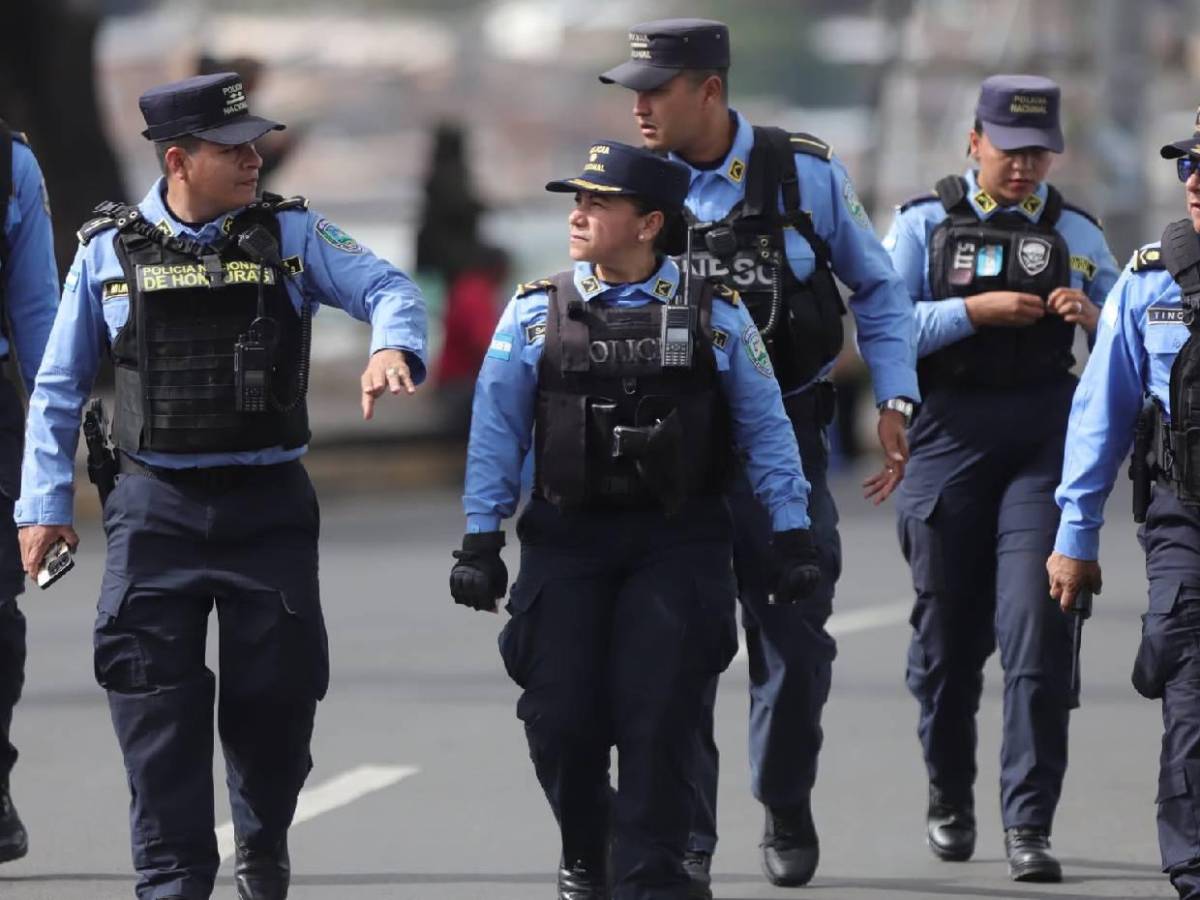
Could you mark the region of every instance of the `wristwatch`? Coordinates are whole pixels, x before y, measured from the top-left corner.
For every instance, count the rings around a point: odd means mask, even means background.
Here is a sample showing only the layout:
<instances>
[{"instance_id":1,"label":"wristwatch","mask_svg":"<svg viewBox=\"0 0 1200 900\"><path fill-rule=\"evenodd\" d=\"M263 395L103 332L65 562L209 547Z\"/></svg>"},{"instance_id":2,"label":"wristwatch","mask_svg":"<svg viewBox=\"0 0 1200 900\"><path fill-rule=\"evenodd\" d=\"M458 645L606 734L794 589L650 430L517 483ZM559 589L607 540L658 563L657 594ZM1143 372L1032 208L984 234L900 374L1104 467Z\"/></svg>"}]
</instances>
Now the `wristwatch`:
<instances>
[{"instance_id":1,"label":"wristwatch","mask_svg":"<svg viewBox=\"0 0 1200 900\"><path fill-rule=\"evenodd\" d=\"M885 410L893 410L899 412L904 417L905 427L910 426L915 412L915 405L913 401L904 397L897 397L886 400L878 406L881 412Z\"/></svg>"}]
</instances>

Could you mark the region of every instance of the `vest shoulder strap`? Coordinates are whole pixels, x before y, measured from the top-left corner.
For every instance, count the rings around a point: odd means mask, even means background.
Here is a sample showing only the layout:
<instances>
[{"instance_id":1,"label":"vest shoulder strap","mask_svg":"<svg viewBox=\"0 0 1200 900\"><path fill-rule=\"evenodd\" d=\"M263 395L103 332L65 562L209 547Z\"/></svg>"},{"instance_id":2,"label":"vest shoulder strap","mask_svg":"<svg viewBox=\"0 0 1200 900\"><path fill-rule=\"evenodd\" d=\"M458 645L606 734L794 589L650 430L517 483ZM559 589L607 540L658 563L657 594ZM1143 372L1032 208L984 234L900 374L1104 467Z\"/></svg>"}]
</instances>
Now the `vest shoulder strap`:
<instances>
[{"instance_id":1,"label":"vest shoulder strap","mask_svg":"<svg viewBox=\"0 0 1200 900\"><path fill-rule=\"evenodd\" d=\"M1154 244L1135 251L1130 262L1130 268L1132 272L1142 272L1166 269L1159 244Z\"/></svg>"},{"instance_id":2,"label":"vest shoulder strap","mask_svg":"<svg viewBox=\"0 0 1200 900\"><path fill-rule=\"evenodd\" d=\"M959 175L948 175L939 180L935 185L934 192L947 214L953 218L967 218L974 221L978 221L978 216L967 198L967 181Z\"/></svg>"},{"instance_id":3,"label":"vest shoulder strap","mask_svg":"<svg viewBox=\"0 0 1200 900\"><path fill-rule=\"evenodd\" d=\"M804 153L829 161L833 152L827 144L810 135L790 133L780 128L754 126L754 148L751 155L749 179L746 190L747 198L746 215L764 214L769 210L773 212L776 192L781 192L786 224L791 225L811 246L820 265L829 268L832 264L831 248L826 240L816 233L811 215L801 207L801 194L794 153Z\"/></svg>"},{"instance_id":4,"label":"vest shoulder strap","mask_svg":"<svg viewBox=\"0 0 1200 900\"><path fill-rule=\"evenodd\" d=\"M899 205L898 212L903 213L912 208L934 202L939 201L939 196L935 190L930 192L913 197Z\"/></svg>"},{"instance_id":5,"label":"vest shoulder strap","mask_svg":"<svg viewBox=\"0 0 1200 900\"><path fill-rule=\"evenodd\" d=\"M1186 302L1200 294L1200 241L1189 220L1184 219L1170 223L1163 232L1161 243L1163 264L1181 288Z\"/></svg>"},{"instance_id":6,"label":"vest shoulder strap","mask_svg":"<svg viewBox=\"0 0 1200 900\"><path fill-rule=\"evenodd\" d=\"M307 198L298 195L286 198L281 195L263 191L259 203L270 211L275 213L291 210L307 210L309 205Z\"/></svg>"},{"instance_id":7,"label":"vest shoulder strap","mask_svg":"<svg viewBox=\"0 0 1200 900\"><path fill-rule=\"evenodd\" d=\"M585 303L574 284L574 272L569 270L555 274L546 280L548 297L546 348L558 350L561 373L586 373L591 364L589 353L589 332L587 324Z\"/></svg>"},{"instance_id":8,"label":"vest shoulder strap","mask_svg":"<svg viewBox=\"0 0 1200 900\"><path fill-rule=\"evenodd\" d=\"M1058 222L1064 207L1064 201L1061 193L1052 185L1047 185L1047 196L1046 205L1039 220L1039 224L1053 228Z\"/></svg>"}]
</instances>

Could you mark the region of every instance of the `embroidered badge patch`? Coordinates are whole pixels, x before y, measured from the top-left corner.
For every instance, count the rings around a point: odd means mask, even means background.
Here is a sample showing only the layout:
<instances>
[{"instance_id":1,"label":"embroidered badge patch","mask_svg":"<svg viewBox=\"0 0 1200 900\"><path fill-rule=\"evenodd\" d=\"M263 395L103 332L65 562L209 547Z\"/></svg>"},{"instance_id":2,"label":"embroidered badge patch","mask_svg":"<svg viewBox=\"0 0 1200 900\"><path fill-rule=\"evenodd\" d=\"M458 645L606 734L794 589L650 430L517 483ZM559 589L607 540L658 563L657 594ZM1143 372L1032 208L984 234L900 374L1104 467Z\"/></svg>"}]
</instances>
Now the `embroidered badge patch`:
<instances>
[{"instance_id":1,"label":"embroidered badge patch","mask_svg":"<svg viewBox=\"0 0 1200 900\"><path fill-rule=\"evenodd\" d=\"M536 340L540 338L544 338L546 331L546 323L542 322L526 326L525 333L526 343L531 344Z\"/></svg>"},{"instance_id":2,"label":"embroidered badge patch","mask_svg":"<svg viewBox=\"0 0 1200 900\"><path fill-rule=\"evenodd\" d=\"M1092 260L1084 256L1074 255L1070 257L1070 266L1072 270L1080 273L1085 280L1092 280L1096 274L1097 266Z\"/></svg>"},{"instance_id":3,"label":"embroidered badge patch","mask_svg":"<svg viewBox=\"0 0 1200 900\"><path fill-rule=\"evenodd\" d=\"M588 276L580 280L579 285L580 289L586 296L590 296L599 292L601 288L598 279L593 276Z\"/></svg>"},{"instance_id":4,"label":"embroidered badge patch","mask_svg":"<svg viewBox=\"0 0 1200 900\"><path fill-rule=\"evenodd\" d=\"M1023 201L1020 205L1022 209L1030 216L1036 216L1043 204L1042 199L1034 193Z\"/></svg>"},{"instance_id":5,"label":"embroidered badge patch","mask_svg":"<svg viewBox=\"0 0 1200 900\"><path fill-rule=\"evenodd\" d=\"M111 281L103 283L102 296L102 301L108 301L120 297L126 297L129 293L127 282L123 280Z\"/></svg>"},{"instance_id":6,"label":"embroidered badge patch","mask_svg":"<svg viewBox=\"0 0 1200 900\"><path fill-rule=\"evenodd\" d=\"M317 221L315 228L317 234L330 245L337 249L350 254L357 254L362 252L362 246L345 232L327 219L322 218Z\"/></svg>"},{"instance_id":7,"label":"embroidered badge patch","mask_svg":"<svg viewBox=\"0 0 1200 900\"><path fill-rule=\"evenodd\" d=\"M658 279L654 285L653 292L655 296L666 299L671 297L673 293L673 284L669 280L663 279Z\"/></svg>"},{"instance_id":8,"label":"embroidered badge patch","mask_svg":"<svg viewBox=\"0 0 1200 900\"><path fill-rule=\"evenodd\" d=\"M1020 240L1018 248L1018 260L1021 267L1029 276L1036 276L1046 269L1051 259L1052 247L1050 243L1042 238L1032 237L1027 237Z\"/></svg>"},{"instance_id":9,"label":"embroidered badge patch","mask_svg":"<svg viewBox=\"0 0 1200 900\"><path fill-rule=\"evenodd\" d=\"M842 193L847 211L857 224L865 228L870 228L870 222L866 211L849 179L846 179L843 185Z\"/></svg>"},{"instance_id":10,"label":"embroidered badge patch","mask_svg":"<svg viewBox=\"0 0 1200 900\"><path fill-rule=\"evenodd\" d=\"M972 198L977 206L984 214L988 214L997 208L998 204L986 191L980 190Z\"/></svg>"},{"instance_id":11,"label":"embroidered badge patch","mask_svg":"<svg viewBox=\"0 0 1200 900\"><path fill-rule=\"evenodd\" d=\"M740 160L736 158L731 161L727 171L728 176L734 183L740 183L743 179L745 172L745 164Z\"/></svg>"},{"instance_id":12,"label":"embroidered badge patch","mask_svg":"<svg viewBox=\"0 0 1200 900\"><path fill-rule=\"evenodd\" d=\"M718 328L712 328L713 338L713 345L719 349L725 349L729 339L728 333Z\"/></svg>"},{"instance_id":13,"label":"embroidered badge patch","mask_svg":"<svg viewBox=\"0 0 1200 900\"><path fill-rule=\"evenodd\" d=\"M1161 307L1152 306L1147 311L1147 324L1184 324L1184 312L1183 308Z\"/></svg>"},{"instance_id":14,"label":"embroidered badge patch","mask_svg":"<svg viewBox=\"0 0 1200 900\"><path fill-rule=\"evenodd\" d=\"M981 247L978 252L975 263L975 272L978 277L993 277L999 275L1003 270L1003 246L998 244L989 244Z\"/></svg>"},{"instance_id":15,"label":"embroidered badge patch","mask_svg":"<svg viewBox=\"0 0 1200 900\"><path fill-rule=\"evenodd\" d=\"M493 338L486 356L490 358L506 361L511 357L511 353L513 346L513 335L506 333L496 333Z\"/></svg>"},{"instance_id":16,"label":"embroidered badge patch","mask_svg":"<svg viewBox=\"0 0 1200 900\"><path fill-rule=\"evenodd\" d=\"M746 327L742 335L742 342L749 360L760 373L767 377L774 377L772 364L761 335L756 325L751 324Z\"/></svg>"},{"instance_id":17,"label":"embroidered badge patch","mask_svg":"<svg viewBox=\"0 0 1200 900\"><path fill-rule=\"evenodd\" d=\"M72 267L67 274L64 285L67 291L74 291L78 284L80 275L78 268Z\"/></svg>"}]
</instances>

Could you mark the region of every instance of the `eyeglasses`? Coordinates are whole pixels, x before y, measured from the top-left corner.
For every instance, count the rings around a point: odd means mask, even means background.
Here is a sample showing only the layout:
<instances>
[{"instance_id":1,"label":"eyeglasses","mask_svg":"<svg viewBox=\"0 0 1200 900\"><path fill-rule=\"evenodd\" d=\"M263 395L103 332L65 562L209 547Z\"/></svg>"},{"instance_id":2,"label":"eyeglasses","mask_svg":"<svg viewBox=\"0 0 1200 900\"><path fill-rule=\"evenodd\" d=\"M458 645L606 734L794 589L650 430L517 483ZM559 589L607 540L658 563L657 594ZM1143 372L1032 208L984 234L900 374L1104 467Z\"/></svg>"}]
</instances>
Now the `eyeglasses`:
<instances>
[{"instance_id":1,"label":"eyeglasses","mask_svg":"<svg viewBox=\"0 0 1200 900\"><path fill-rule=\"evenodd\" d=\"M1189 178L1193 173L1200 172L1200 157L1186 155L1177 159L1177 174L1180 182L1187 182Z\"/></svg>"}]
</instances>

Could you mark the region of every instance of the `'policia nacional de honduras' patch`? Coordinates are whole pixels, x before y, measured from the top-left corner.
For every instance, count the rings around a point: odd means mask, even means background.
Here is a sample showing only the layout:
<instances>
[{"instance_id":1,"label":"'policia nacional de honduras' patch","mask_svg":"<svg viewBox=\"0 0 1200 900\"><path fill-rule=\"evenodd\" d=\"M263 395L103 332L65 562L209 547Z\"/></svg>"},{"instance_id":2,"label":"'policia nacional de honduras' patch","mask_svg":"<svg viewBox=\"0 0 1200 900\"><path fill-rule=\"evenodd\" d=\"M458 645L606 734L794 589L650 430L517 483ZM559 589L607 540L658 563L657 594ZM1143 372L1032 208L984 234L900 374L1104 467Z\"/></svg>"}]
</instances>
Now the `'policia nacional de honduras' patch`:
<instances>
[{"instance_id":1,"label":"'policia nacional de honduras' patch","mask_svg":"<svg viewBox=\"0 0 1200 900\"><path fill-rule=\"evenodd\" d=\"M317 234L330 245L337 249L350 254L357 254L362 252L362 246L345 232L327 219L321 217L317 222L315 228Z\"/></svg>"},{"instance_id":2,"label":"'policia nacional de honduras' patch","mask_svg":"<svg viewBox=\"0 0 1200 900\"><path fill-rule=\"evenodd\" d=\"M844 183L842 192L847 210L855 222L862 227L870 229L870 222L867 213L850 180L847 178Z\"/></svg>"},{"instance_id":3,"label":"'policia nacional de honduras' patch","mask_svg":"<svg viewBox=\"0 0 1200 900\"><path fill-rule=\"evenodd\" d=\"M749 359L756 369L763 375L767 377L774 377L772 365L757 325L752 324L747 326L742 335L742 341Z\"/></svg>"},{"instance_id":4,"label":"'policia nacional de honduras' patch","mask_svg":"<svg viewBox=\"0 0 1200 900\"><path fill-rule=\"evenodd\" d=\"M513 335L508 333L496 333L493 338L486 356L490 358L506 361L511 357L511 353L513 346Z\"/></svg>"}]
</instances>

